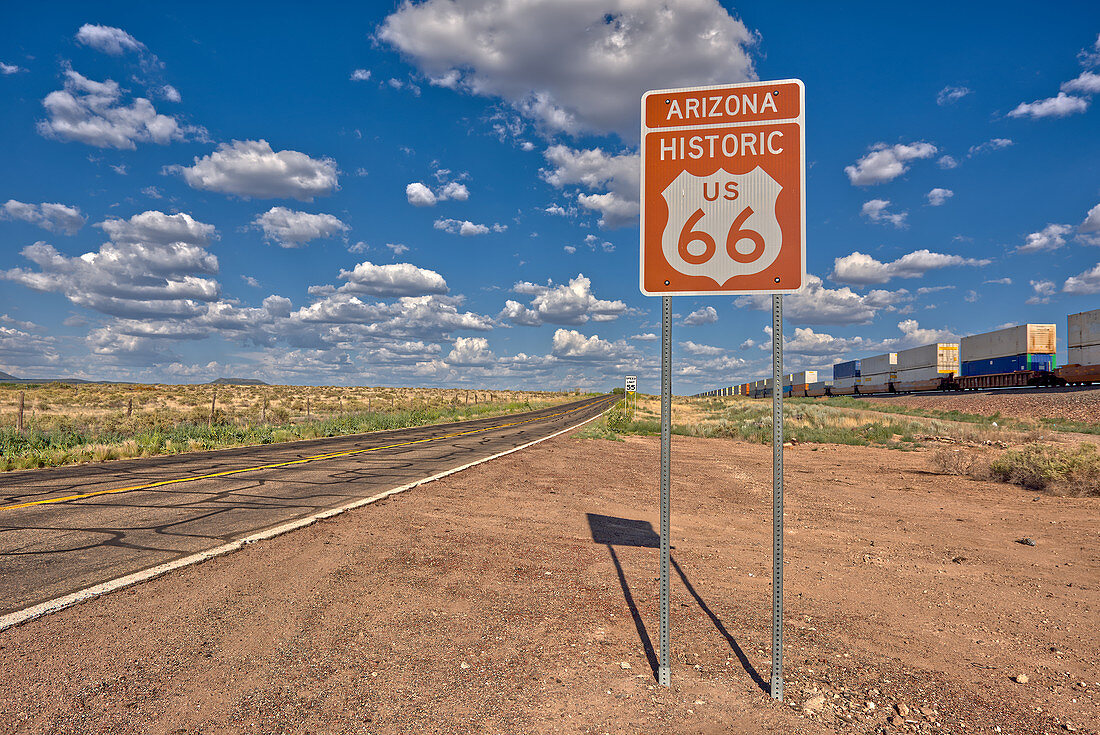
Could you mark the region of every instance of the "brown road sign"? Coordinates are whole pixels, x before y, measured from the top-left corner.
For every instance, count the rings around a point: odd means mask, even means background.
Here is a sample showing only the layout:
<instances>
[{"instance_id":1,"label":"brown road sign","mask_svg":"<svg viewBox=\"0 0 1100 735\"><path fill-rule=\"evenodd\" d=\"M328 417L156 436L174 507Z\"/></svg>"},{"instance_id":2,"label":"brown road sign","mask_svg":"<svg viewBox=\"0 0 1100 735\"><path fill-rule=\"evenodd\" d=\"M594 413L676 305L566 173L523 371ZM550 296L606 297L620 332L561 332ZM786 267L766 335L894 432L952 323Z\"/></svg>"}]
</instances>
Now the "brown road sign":
<instances>
[{"instance_id":1,"label":"brown road sign","mask_svg":"<svg viewBox=\"0 0 1100 735\"><path fill-rule=\"evenodd\" d=\"M640 289L646 295L696 295L794 292L803 285L805 272L805 186L804 87L800 79L651 91L642 96L642 155Z\"/></svg>"}]
</instances>

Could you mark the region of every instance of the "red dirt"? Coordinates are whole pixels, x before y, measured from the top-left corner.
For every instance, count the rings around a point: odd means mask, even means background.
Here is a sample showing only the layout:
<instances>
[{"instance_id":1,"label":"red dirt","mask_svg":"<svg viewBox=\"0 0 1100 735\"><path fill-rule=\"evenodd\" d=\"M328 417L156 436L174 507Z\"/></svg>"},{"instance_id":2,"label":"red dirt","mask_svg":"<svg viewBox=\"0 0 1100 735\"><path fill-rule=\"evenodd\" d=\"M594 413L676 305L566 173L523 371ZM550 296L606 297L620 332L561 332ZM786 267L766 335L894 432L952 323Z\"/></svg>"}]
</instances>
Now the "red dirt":
<instances>
[{"instance_id":1,"label":"red dirt","mask_svg":"<svg viewBox=\"0 0 1100 735\"><path fill-rule=\"evenodd\" d=\"M996 391L953 393L933 395L902 395L864 399L873 402L946 411L957 410L962 412L990 415L998 413L1020 419L1053 418L1100 424L1100 388L1079 388L1060 390L1038 390L1030 392L1007 391Z\"/></svg>"},{"instance_id":2,"label":"red dirt","mask_svg":"<svg viewBox=\"0 0 1100 735\"><path fill-rule=\"evenodd\" d=\"M928 453L840 446L798 447L787 452L786 705L770 701L751 673L766 679L770 623L770 448L724 440L674 437L673 556L683 574L673 571L673 687L655 687L642 636L657 642L657 549L595 542L587 513L657 524L657 439L610 442L565 436L343 516L0 633L0 732L103 733L655 733L821 733L830 732L1015 733L1096 732L1100 697L1100 506L1096 499L1040 497L1011 486L929 473ZM801 707L817 691L825 695L821 711L808 716Z\"/></svg>"}]
</instances>

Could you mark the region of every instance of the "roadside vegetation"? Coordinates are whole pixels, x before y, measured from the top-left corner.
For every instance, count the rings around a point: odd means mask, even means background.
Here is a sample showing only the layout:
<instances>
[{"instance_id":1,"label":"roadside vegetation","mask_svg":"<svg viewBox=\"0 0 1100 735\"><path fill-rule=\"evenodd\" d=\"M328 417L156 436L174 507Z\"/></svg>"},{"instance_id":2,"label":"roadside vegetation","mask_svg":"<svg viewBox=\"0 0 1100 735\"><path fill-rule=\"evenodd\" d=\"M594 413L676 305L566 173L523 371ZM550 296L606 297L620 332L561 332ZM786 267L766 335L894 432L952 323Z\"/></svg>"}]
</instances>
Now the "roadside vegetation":
<instances>
[{"instance_id":1,"label":"roadside vegetation","mask_svg":"<svg viewBox=\"0 0 1100 735\"><path fill-rule=\"evenodd\" d=\"M346 387L262 386L68 385L0 384L0 471L64 465L353 434L447 422L526 411L576 399L580 393ZM17 429L20 393L23 397L23 432Z\"/></svg>"}]
</instances>

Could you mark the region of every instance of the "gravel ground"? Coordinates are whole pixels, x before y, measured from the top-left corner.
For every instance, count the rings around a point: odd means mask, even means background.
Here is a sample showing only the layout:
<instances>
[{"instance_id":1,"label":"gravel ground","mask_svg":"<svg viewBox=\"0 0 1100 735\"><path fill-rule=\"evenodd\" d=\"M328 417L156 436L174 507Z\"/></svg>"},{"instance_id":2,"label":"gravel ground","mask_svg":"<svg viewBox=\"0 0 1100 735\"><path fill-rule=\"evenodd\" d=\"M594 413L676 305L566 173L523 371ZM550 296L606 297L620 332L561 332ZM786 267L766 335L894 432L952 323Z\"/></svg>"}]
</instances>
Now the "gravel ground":
<instances>
[{"instance_id":1,"label":"gravel ground","mask_svg":"<svg viewBox=\"0 0 1100 735\"><path fill-rule=\"evenodd\" d=\"M657 439L587 440L567 435L385 501L0 633L0 733L787 733L1096 733L1100 699L1100 506L1095 499L1039 497L1012 486L929 473L928 452L830 446L792 448L787 452L786 703L774 703L765 692L770 626L770 448L725 440L674 437L672 637L673 687L654 685L652 650L657 640Z\"/></svg>"},{"instance_id":2,"label":"gravel ground","mask_svg":"<svg viewBox=\"0 0 1100 735\"><path fill-rule=\"evenodd\" d=\"M1100 424L1100 387L1045 389L1029 391L999 391L971 392L931 395L904 395L869 398L864 400L902 406L991 415L999 412L1003 415L1022 419L1053 418Z\"/></svg>"}]
</instances>

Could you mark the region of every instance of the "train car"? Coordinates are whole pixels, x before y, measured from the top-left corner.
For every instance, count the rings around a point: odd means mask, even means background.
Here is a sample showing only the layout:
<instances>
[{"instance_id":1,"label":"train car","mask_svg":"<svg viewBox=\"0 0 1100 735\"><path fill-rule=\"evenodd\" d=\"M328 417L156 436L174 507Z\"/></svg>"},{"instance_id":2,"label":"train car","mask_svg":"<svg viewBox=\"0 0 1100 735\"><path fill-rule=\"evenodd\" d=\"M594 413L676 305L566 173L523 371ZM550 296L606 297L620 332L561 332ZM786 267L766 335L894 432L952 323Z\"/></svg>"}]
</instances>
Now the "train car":
<instances>
[{"instance_id":1,"label":"train car","mask_svg":"<svg viewBox=\"0 0 1100 735\"><path fill-rule=\"evenodd\" d=\"M1019 370L1011 372L964 376L957 377L957 382L961 390L1000 388L1054 386L1065 385L1066 381L1054 372L1043 370Z\"/></svg>"},{"instance_id":2,"label":"train car","mask_svg":"<svg viewBox=\"0 0 1100 735\"><path fill-rule=\"evenodd\" d=\"M1076 385L1082 385L1100 382L1100 309L1068 315L1068 355L1067 364L1055 370L1056 374L1068 383Z\"/></svg>"}]
</instances>

